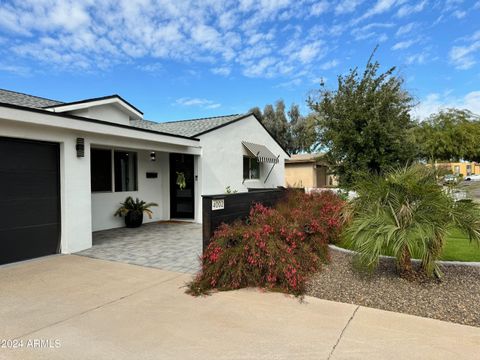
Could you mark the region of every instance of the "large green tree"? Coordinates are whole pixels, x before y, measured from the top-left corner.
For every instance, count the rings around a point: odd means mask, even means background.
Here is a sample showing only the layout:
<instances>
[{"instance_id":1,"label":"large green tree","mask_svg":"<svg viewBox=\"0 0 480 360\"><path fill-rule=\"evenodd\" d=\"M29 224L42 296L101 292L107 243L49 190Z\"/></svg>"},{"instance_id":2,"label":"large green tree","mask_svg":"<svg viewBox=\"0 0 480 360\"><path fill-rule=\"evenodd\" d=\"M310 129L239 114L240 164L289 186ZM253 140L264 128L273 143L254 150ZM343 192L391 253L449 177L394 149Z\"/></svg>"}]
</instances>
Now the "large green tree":
<instances>
[{"instance_id":1,"label":"large green tree","mask_svg":"<svg viewBox=\"0 0 480 360\"><path fill-rule=\"evenodd\" d=\"M431 115L430 117L420 123L413 132L421 157L428 161L456 161L461 160L480 161L480 149L479 145L480 133L480 120L478 116L467 110L451 109L447 109Z\"/></svg>"},{"instance_id":2,"label":"large green tree","mask_svg":"<svg viewBox=\"0 0 480 360\"><path fill-rule=\"evenodd\" d=\"M413 98L403 87L403 79L396 75L394 66L383 73L379 71L380 66L378 62L372 60L373 53L363 73L359 74L358 68L354 68L346 75L338 76L337 89L333 90L326 88L325 84L321 84L320 90L308 99L308 103L317 118L318 128L318 143L320 147L326 150L326 157L333 168L334 173L339 175L340 185L348 187L354 184L357 174L364 172L381 174L393 166L405 164L413 160L415 151L409 131L415 125L410 116L410 111L414 104Z\"/></svg>"}]
</instances>

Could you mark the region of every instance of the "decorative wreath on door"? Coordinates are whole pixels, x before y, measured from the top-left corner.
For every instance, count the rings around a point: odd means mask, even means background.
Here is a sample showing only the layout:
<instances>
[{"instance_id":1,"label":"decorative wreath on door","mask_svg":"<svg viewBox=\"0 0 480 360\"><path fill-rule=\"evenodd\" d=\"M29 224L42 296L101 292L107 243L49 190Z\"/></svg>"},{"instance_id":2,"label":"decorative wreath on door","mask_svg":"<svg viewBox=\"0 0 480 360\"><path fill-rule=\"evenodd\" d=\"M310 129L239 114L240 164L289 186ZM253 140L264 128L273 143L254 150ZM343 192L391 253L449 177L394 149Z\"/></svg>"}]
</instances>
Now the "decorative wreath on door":
<instances>
[{"instance_id":1,"label":"decorative wreath on door","mask_svg":"<svg viewBox=\"0 0 480 360\"><path fill-rule=\"evenodd\" d=\"M176 183L180 190L182 190L186 188L186 183L185 174L182 172L176 172L177 176L177 178Z\"/></svg>"}]
</instances>

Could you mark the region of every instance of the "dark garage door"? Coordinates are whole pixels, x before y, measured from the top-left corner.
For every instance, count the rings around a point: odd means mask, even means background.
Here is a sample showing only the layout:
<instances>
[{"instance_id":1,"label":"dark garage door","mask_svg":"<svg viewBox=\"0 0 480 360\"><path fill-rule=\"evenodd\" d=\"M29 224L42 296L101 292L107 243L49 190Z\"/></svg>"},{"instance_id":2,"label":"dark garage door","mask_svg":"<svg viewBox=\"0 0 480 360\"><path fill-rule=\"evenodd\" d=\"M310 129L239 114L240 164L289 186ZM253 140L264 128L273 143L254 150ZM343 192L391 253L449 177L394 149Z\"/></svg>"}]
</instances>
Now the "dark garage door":
<instances>
[{"instance_id":1,"label":"dark garage door","mask_svg":"<svg viewBox=\"0 0 480 360\"><path fill-rule=\"evenodd\" d=\"M53 254L59 252L60 224L59 165L59 145L54 143L39 142L6 138L0 137L0 259L0 264L8 263Z\"/></svg>"}]
</instances>

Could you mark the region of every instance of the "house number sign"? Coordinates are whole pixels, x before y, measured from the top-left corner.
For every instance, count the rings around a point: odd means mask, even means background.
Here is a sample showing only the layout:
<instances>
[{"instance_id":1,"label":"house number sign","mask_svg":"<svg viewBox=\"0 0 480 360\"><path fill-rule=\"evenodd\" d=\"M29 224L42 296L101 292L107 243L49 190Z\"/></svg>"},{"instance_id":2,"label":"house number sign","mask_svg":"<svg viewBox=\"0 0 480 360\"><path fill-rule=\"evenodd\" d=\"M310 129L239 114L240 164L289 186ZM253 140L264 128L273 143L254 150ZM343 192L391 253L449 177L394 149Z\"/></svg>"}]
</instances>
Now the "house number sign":
<instances>
[{"instance_id":1,"label":"house number sign","mask_svg":"<svg viewBox=\"0 0 480 360\"><path fill-rule=\"evenodd\" d=\"M224 199L213 199L212 202L212 209L213 211L217 210L221 210L224 209Z\"/></svg>"}]
</instances>

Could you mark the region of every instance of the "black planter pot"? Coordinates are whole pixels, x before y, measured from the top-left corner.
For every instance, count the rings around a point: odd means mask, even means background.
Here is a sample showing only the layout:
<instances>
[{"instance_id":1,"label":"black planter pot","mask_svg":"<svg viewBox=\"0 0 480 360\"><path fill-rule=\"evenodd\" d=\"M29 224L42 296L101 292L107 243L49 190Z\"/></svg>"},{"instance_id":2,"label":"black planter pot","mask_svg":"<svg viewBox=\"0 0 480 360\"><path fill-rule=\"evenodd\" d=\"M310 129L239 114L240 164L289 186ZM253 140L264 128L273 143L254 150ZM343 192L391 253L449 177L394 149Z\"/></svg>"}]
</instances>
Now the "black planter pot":
<instances>
[{"instance_id":1,"label":"black planter pot","mask_svg":"<svg viewBox=\"0 0 480 360\"><path fill-rule=\"evenodd\" d=\"M125 221L126 227L131 228L136 228L141 226L143 222L143 212L139 211L130 211L126 214L125 219Z\"/></svg>"}]
</instances>

